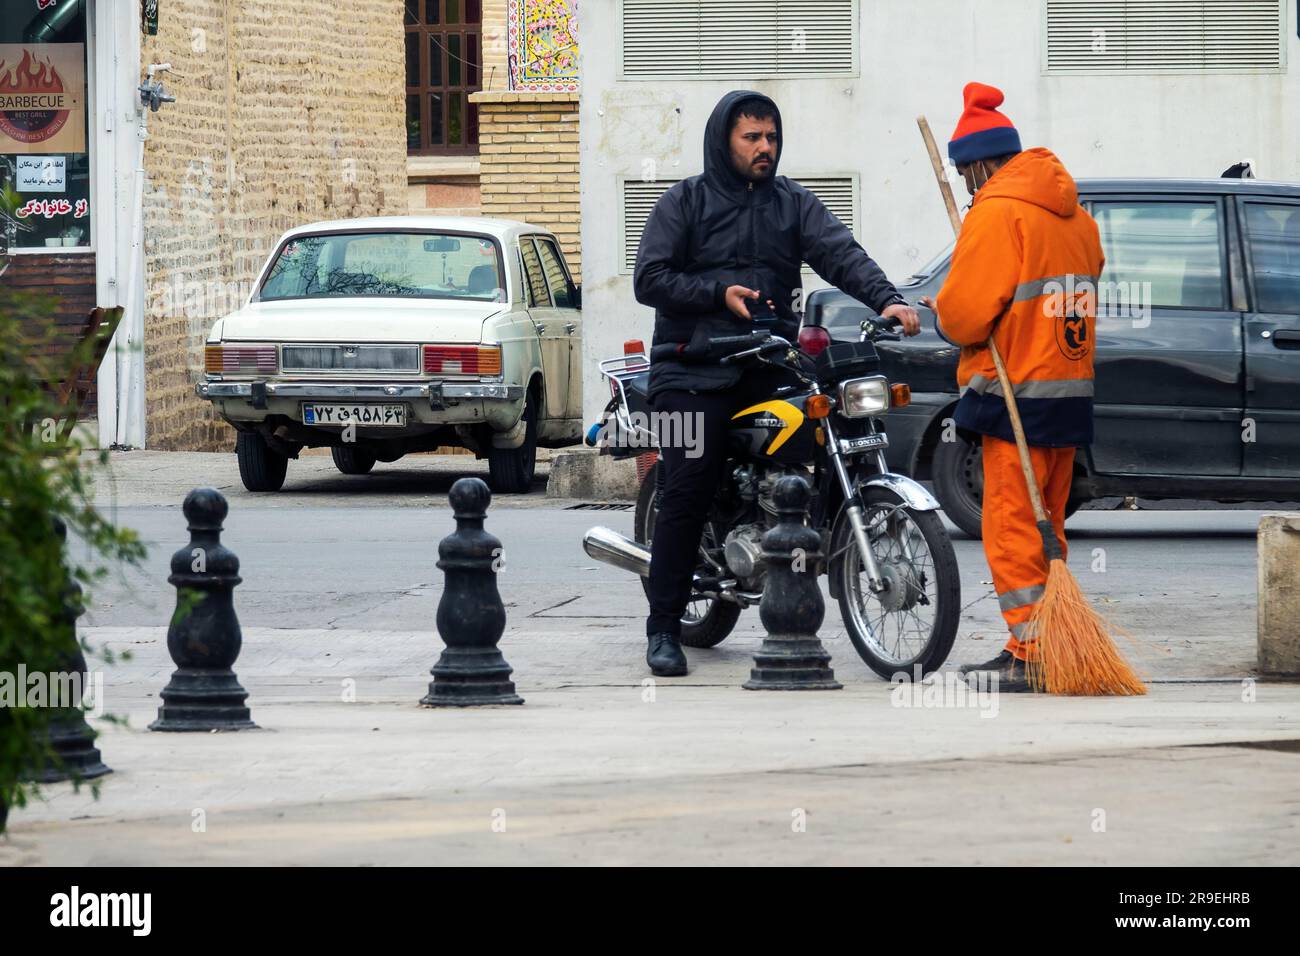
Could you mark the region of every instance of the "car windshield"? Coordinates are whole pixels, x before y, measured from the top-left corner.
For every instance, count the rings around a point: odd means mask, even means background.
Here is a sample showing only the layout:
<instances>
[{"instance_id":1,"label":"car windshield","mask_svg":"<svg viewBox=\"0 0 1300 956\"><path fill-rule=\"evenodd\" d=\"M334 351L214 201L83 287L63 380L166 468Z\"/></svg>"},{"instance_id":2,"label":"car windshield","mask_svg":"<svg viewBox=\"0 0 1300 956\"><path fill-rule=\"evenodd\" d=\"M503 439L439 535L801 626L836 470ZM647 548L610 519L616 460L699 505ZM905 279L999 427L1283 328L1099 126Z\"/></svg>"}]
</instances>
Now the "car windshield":
<instances>
[{"instance_id":1,"label":"car windshield","mask_svg":"<svg viewBox=\"0 0 1300 956\"><path fill-rule=\"evenodd\" d=\"M927 278L944 266L950 257L955 246L955 242L948 244L940 253L910 276L910 280L919 280Z\"/></svg>"},{"instance_id":2,"label":"car windshield","mask_svg":"<svg viewBox=\"0 0 1300 956\"><path fill-rule=\"evenodd\" d=\"M505 297L500 267L501 259L496 241L488 236L395 232L360 232L293 237L282 246L259 292L260 300L358 296L411 297L503 301Z\"/></svg>"}]
</instances>

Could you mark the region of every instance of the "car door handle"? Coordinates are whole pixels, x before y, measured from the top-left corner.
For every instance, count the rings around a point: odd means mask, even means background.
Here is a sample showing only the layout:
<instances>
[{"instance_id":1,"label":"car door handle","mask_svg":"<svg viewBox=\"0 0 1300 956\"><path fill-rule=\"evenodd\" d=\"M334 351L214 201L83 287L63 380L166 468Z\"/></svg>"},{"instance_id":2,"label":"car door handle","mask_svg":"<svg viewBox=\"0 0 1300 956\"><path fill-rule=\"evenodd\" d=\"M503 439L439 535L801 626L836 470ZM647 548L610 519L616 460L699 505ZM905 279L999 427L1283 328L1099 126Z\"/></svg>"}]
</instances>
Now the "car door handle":
<instances>
[{"instance_id":1,"label":"car door handle","mask_svg":"<svg viewBox=\"0 0 1300 956\"><path fill-rule=\"evenodd\" d=\"M545 325L541 323L534 322L534 326L536 333L540 336L545 335L546 329Z\"/></svg>"},{"instance_id":2,"label":"car door handle","mask_svg":"<svg viewBox=\"0 0 1300 956\"><path fill-rule=\"evenodd\" d=\"M576 323L566 323L564 327L567 334L571 334L575 332L577 328Z\"/></svg>"},{"instance_id":3,"label":"car door handle","mask_svg":"<svg viewBox=\"0 0 1300 956\"><path fill-rule=\"evenodd\" d=\"M1300 330L1275 330L1272 336L1273 342L1276 347L1280 349L1295 350L1300 350Z\"/></svg>"}]
</instances>

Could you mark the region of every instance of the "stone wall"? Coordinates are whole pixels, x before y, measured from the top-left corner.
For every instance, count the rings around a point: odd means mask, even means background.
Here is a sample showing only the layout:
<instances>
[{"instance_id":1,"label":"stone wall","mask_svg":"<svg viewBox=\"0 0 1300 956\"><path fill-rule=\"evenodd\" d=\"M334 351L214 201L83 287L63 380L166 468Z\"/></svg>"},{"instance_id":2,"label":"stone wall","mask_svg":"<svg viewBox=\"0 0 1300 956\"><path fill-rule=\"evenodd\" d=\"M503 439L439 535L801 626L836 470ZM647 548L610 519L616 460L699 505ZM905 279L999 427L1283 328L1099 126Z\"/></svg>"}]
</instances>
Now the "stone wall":
<instances>
[{"instance_id":1,"label":"stone wall","mask_svg":"<svg viewBox=\"0 0 1300 956\"><path fill-rule=\"evenodd\" d=\"M480 175L481 209L483 216L524 220L555 232L576 282L581 280L578 102L579 93L484 93L472 94L480 109Z\"/></svg>"},{"instance_id":2,"label":"stone wall","mask_svg":"<svg viewBox=\"0 0 1300 956\"><path fill-rule=\"evenodd\" d=\"M192 391L201 374L203 341L215 320L242 304L276 238L288 228L316 220L406 212L403 14L402 0L351 0L347 5L287 0L273 4L243 0L174 0L164 5L158 36L143 38L142 63L171 62L176 75L163 78L178 100L150 117L150 137L146 144L145 237L146 287L145 339L147 444L156 449L220 450L233 447L233 434Z\"/></svg>"}]
</instances>

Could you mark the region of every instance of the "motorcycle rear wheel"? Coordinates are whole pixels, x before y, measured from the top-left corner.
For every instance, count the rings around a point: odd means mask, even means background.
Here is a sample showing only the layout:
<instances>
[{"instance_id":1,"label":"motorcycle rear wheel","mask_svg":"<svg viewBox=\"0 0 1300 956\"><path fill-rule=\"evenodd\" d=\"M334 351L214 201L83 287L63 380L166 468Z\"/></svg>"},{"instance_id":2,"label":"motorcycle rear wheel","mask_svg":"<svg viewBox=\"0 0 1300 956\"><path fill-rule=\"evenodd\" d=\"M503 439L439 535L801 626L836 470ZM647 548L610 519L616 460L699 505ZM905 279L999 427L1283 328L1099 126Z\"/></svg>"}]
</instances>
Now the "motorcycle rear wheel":
<instances>
[{"instance_id":1,"label":"motorcycle rear wheel","mask_svg":"<svg viewBox=\"0 0 1300 956\"><path fill-rule=\"evenodd\" d=\"M722 642L733 630L743 609L738 605L727 601L700 597L689 602L681 621L680 644L694 648L711 648ZM634 517L634 537L637 543L647 546L651 545L656 509L654 503L658 470L662 467L662 462L656 462L646 474L639 491ZM703 541L708 541L717 531L710 525L706 525ZM697 570L709 574L717 573L702 561ZM641 582L649 598L649 580L642 577Z\"/></svg>"},{"instance_id":2,"label":"motorcycle rear wheel","mask_svg":"<svg viewBox=\"0 0 1300 956\"><path fill-rule=\"evenodd\" d=\"M960 582L956 558L948 535L937 512L910 510L896 494L883 488L867 488L863 508L873 552L890 589L880 596L869 589L856 540L846 514L841 513L833 533L830 570L833 591L838 597L843 623L858 654L874 672L889 681L900 672L913 681L918 666L922 677L941 667L954 644L960 613Z\"/></svg>"}]
</instances>

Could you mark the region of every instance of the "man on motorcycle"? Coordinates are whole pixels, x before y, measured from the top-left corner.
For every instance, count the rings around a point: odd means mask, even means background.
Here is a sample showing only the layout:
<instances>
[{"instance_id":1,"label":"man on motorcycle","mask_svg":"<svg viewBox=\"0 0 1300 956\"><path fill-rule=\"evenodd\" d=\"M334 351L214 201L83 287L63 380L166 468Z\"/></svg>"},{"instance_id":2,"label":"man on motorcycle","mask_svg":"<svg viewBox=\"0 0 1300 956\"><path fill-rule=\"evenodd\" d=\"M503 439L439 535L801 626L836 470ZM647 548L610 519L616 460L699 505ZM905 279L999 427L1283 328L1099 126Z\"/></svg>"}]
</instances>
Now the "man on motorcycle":
<instances>
[{"instance_id":1,"label":"man on motorcycle","mask_svg":"<svg viewBox=\"0 0 1300 956\"><path fill-rule=\"evenodd\" d=\"M843 224L807 188L776 174L783 143L780 112L770 97L751 91L732 91L717 103L705 127L703 173L675 184L658 200L642 235L634 276L635 298L656 310L649 394L656 412L695 417L697 443L690 455L666 442L659 450L666 480L651 541L647 663L655 676L681 676L688 670L679 642L681 619L689 600L701 537L726 456L726 431L730 417L756 397L769 398L776 378L699 357L706 340L754 331L756 313L772 311L771 331L792 340L797 336L801 262L807 261L822 278L886 316L899 320L908 336L920 331L918 316Z\"/></svg>"}]
</instances>

